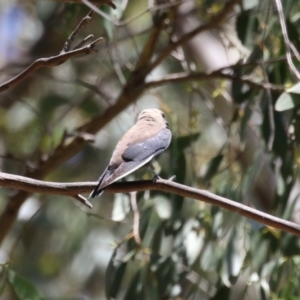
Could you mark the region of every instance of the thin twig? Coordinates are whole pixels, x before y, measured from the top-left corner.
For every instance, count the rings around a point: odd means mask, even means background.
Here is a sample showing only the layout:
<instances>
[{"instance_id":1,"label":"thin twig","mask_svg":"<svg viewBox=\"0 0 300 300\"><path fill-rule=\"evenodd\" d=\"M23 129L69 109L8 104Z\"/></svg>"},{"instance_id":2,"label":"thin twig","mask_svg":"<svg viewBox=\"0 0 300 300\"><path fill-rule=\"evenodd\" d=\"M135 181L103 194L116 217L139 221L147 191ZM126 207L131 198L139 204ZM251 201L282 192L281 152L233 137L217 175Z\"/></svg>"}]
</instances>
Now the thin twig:
<instances>
[{"instance_id":1,"label":"thin twig","mask_svg":"<svg viewBox=\"0 0 300 300\"><path fill-rule=\"evenodd\" d=\"M269 89L276 92L281 93L285 91L285 87L274 85L269 83L265 83L257 82L252 80L247 77L243 77L237 76L233 74L225 73L219 70L210 73L200 72L189 73L187 72L178 73L167 75L163 79L153 80L145 83L146 88L156 87L163 85L167 83L181 82L189 80L199 80L218 79L222 79L220 78L241 82L255 88L262 89Z\"/></svg>"},{"instance_id":2,"label":"thin twig","mask_svg":"<svg viewBox=\"0 0 300 300\"><path fill-rule=\"evenodd\" d=\"M71 34L66 41L62 50L61 53L64 53L69 51L72 43L78 34L80 30L92 20L93 9L88 14L88 15L83 18L78 25Z\"/></svg>"},{"instance_id":3,"label":"thin twig","mask_svg":"<svg viewBox=\"0 0 300 300\"><path fill-rule=\"evenodd\" d=\"M91 209L93 208L93 206L86 198L79 194L75 195L72 197L86 206Z\"/></svg>"},{"instance_id":4,"label":"thin twig","mask_svg":"<svg viewBox=\"0 0 300 300\"><path fill-rule=\"evenodd\" d=\"M74 47L74 51L76 49L78 49L82 47L87 43L95 37L93 36L95 35L91 34L85 38Z\"/></svg>"},{"instance_id":5,"label":"thin twig","mask_svg":"<svg viewBox=\"0 0 300 300\"><path fill-rule=\"evenodd\" d=\"M102 36L91 43L81 48L67 52L59 54L58 55L46 58L40 58L35 61L28 67L23 71L13 78L4 83L0 85L0 93L14 86L22 81L39 69L43 67L54 67L59 65L63 63L69 59L77 56L91 54L89 53L98 51L94 48L103 41Z\"/></svg>"},{"instance_id":6,"label":"thin twig","mask_svg":"<svg viewBox=\"0 0 300 300\"><path fill-rule=\"evenodd\" d=\"M231 0L225 4L224 9L219 13L212 17L210 21L207 23L203 25L201 25L187 33L183 35L176 41L170 44L169 45L153 62L149 68L152 70L162 63L176 48L184 44L200 33L217 27L222 24L222 23L226 18L230 12L232 12L233 7L241 1L239 0Z\"/></svg>"},{"instance_id":7,"label":"thin twig","mask_svg":"<svg viewBox=\"0 0 300 300\"><path fill-rule=\"evenodd\" d=\"M113 8L114 9L116 9L116 6L114 2L110 0L91 0L91 4L92 3L96 5L107 5ZM81 0L58 0L65 3L75 3L82 4L83 1Z\"/></svg>"},{"instance_id":8,"label":"thin twig","mask_svg":"<svg viewBox=\"0 0 300 300\"><path fill-rule=\"evenodd\" d=\"M141 17L145 14L149 12L163 9L170 8L176 6L185 2L186 0L179 1L173 2L169 2L164 4L158 5L153 6L155 7L149 7L143 11L126 20L121 21L113 19L110 15L99 9L93 2L94 1L85 0L81 0L85 5L94 11L101 16L115 25L120 27L126 25L130 24L132 22Z\"/></svg>"},{"instance_id":9,"label":"thin twig","mask_svg":"<svg viewBox=\"0 0 300 300\"><path fill-rule=\"evenodd\" d=\"M290 49L291 49L290 47L291 43L289 39L287 30L285 22L285 19L281 2L281 0L275 0L275 2L277 9L282 32L285 44L286 52L286 56L289 67L291 72L300 80L300 74L298 70L294 64L292 60L292 57ZM296 49L294 48L292 49L294 50ZM296 55L299 56L299 55L300 54Z\"/></svg>"},{"instance_id":10,"label":"thin twig","mask_svg":"<svg viewBox=\"0 0 300 300\"><path fill-rule=\"evenodd\" d=\"M141 245L141 239L139 233L139 228L140 216L138 208L136 196L137 196L137 192L131 192L129 193L131 206L133 214L133 236L135 240L138 245Z\"/></svg>"},{"instance_id":11,"label":"thin twig","mask_svg":"<svg viewBox=\"0 0 300 300\"><path fill-rule=\"evenodd\" d=\"M194 188L168 180L158 178L154 183L153 180L125 182L117 182L105 188L105 192L124 193L151 190L155 190L167 192L179 195L184 197L202 201L210 204L215 205L234 212L240 215L251 219L266 225L300 236L300 226L297 224L271 215L260 211L235 201L219 196L207 191ZM96 187L98 182L59 183L36 180L29 178L0 172L0 186L18 189L28 192L56 194L73 196L79 193L88 193Z\"/></svg>"},{"instance_id":12,"label":"thin twig","mask_svg":"<svg viewBox=\"0 0 300 300\"><path fill-rule=\"evenodd\" d=\"M267 97L267 101L268 113L270 130L269 131L269 136L267 144L267 148L269 152L272 150L275 137L275 125L274 112L273 101L271 92L269 88L267 88L266 91ZM266 65L262 59L261 69L262 67L264 81L268 83L269 85L269 80L268 75L266 69ZM268 5L269 5L265 19L265 24L269 23L268 22L269 17L271 9L270 8L271 3L270 1ZM266 34L265 30L262 37L262 41L264 42Z\"/></svg>"}]
</instances>

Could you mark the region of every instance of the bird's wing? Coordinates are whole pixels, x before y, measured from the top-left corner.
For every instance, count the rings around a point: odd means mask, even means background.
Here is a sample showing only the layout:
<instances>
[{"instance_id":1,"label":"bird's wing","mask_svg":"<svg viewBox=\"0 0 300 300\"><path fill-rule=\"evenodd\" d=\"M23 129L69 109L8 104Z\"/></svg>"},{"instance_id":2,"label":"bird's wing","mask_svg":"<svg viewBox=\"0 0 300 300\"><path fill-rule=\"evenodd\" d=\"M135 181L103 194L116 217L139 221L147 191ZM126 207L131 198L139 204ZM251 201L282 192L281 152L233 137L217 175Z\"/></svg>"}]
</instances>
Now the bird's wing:
<instances>
[{"instance_id":1,"label":"bird's wing","mask_svg":"<svg viewBox=\"0 0 300 300\"><path fill-rule=\"evenodd\" d=\"M165 150L169 146L171 139L171 131L165 128L160 131L153 137L138 143L130 145L126 148L122 155L123 160L126 162L134 161L137 162L143 162L145 159L146 161L145 163L149 161L148 158L151 157L151 159L159 154Z\"/></svg>"}]
</instances>

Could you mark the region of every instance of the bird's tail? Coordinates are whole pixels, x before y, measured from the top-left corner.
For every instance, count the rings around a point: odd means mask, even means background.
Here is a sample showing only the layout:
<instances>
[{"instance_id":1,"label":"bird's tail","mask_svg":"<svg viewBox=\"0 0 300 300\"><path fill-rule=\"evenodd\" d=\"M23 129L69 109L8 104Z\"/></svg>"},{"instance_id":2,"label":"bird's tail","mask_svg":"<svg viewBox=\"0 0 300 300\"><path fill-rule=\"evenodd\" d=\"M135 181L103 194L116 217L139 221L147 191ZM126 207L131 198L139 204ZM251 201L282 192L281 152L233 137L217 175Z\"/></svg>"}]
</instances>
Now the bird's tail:
<instances>
[{"instance_id":1,"label":"bird's tail","mask_svg":"<svg viewBox=\"0 0 300 300\"><path fill-rule=\"evenodd\" d=\"M101 184L102 183L99 183L96 188L92 191L88 198L88 199L92 198L99 197L102 195L104 190L103 189L99 189L99 188Z\"/></svg>"},{"instance_id":2,"label":"bird's tail","mask_svg":"<svg viewBox=\"0 0 300 300\"><path fill-rule=\"evenodd\" d=\"M91 193L88 198L88 199L92 198L99 197L102 195L104 190L103 189L101 186L103 182L107 175L107 171L108 167L103 173L101 177L99 178L98 185L96 187Z\"/></svg>"}]
</instances>

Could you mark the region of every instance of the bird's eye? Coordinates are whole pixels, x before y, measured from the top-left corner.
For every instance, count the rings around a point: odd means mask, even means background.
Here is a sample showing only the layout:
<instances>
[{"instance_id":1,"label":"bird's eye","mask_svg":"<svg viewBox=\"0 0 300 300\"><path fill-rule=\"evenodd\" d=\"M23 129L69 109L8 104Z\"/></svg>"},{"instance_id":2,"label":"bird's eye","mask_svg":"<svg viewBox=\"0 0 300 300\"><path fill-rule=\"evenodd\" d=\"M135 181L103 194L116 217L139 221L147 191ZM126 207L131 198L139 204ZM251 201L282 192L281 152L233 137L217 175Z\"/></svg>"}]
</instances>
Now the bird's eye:
<instances>
[{"instance_id":1,"label":"bird's eye","mask_svg":"<svg viewBox=\"0 0 300 300\"><path fill-rule=\"evenodd\" d=\"M165 118L165 114L163 113L162 112L162 117Z\"/></svg>"}]
</instances>

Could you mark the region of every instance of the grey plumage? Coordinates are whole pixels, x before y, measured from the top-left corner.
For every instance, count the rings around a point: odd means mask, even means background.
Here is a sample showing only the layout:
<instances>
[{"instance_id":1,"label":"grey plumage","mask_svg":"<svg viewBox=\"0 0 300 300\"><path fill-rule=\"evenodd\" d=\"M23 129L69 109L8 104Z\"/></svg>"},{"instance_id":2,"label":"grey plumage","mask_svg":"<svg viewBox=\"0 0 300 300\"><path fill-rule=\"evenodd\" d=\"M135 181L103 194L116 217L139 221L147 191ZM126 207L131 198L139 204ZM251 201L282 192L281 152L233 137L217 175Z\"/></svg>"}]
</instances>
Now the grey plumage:
<instances>
[{"instance_id":1,"label":"grey plumage","mask_svg":"<svg viewBox=\"0 0 300 300\"><path fill-rule=\"evenodd\" d=\"M108 166L100 177L98 185L90 195L90 199L102 194L105 187L135 171L146 164L151 161L152 158L158 155L168 147L171 141L171 133L168 122L166 120L163 112L157 109L146 109L141 112L135 125L126 132L118 143L112 155L110 162Z\"/></svg>"}]
</instances>

